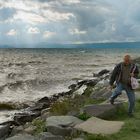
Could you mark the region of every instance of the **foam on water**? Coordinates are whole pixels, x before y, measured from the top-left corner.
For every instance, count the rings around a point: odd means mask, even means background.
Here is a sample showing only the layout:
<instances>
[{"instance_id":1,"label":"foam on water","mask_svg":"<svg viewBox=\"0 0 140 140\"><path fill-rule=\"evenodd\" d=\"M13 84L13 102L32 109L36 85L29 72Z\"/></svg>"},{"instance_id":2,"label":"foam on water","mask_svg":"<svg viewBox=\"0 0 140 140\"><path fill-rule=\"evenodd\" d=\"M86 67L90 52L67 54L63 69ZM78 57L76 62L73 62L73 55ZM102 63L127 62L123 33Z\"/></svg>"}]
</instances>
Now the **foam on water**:
<instances>
[{"instance_id":1,"label":"foam on water","mask_svg":"<svg viewBox=\"0 0 140 140\"><path fill-rule=\"evenodd\" d=\"M139 56L140 49L136 50L135 49L129 50L121 49L1 49L0 52L0 102L23 102L35 100L45 96L49 96L60 92L67 91L70 84L75 83L76 79L84 79L92 77L92 73L98 71L102 69L112 69L116 63L120 62L124 54L128 53L135 57Z\"/></svg>"}]
</instances>

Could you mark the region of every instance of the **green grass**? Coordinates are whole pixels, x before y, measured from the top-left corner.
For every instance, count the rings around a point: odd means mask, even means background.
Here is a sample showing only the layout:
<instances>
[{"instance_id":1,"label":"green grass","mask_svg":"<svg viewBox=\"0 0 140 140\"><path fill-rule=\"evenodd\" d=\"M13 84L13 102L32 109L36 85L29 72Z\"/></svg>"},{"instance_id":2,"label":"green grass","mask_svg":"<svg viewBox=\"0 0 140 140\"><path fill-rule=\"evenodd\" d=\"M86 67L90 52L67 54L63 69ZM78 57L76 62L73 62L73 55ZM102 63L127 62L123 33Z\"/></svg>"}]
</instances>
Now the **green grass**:
<instances>
[{"instance_id":1,"label":"green grass","mask_svg":"<svg viewBox=\"0 0 140 140\"><path fill-rule=\"evenodd\" d=\"M87 134L85 138L85 140L140 140L140 100L138 100L136 104L136 108L135 112L134 117L131 118L127 116L126 110L127 108L127 104L125 107L125 111L124 109L120 110L114 114L114 118L112 117L111 116L110 120L115 120L113 119L120 121L124 121L125 123L125 124L121 130L121 131L116 134L110 135L93 135Z\"/></svg>"},{"instance_id":2,"label":"green grass","mask_svg":"<svg viewBox=\"0 0 140 140\"><path fill-rule=\"evenodd\" d=\"M46 129L45 121L44 121L40 119L36 119L32 121L32 125L36 127L36 129L35 129L33 134L36 135L37 135L42 132L47 130Z\"/></svg>"},{"instance_id":3,"label":"green grass","mask_svg":"<svg viewBox=\"0 0 140 140\"><path fill-rule=\"evenodd\" d=\"M102 102L105 100L99 99L101 100L97 100L93 99L86 95L77 95L73 98L71 97L63 99L62 101L57 101L51 106L50 111L52 115L67 115L67 113L73 111L80 112L80 108L81 108L86 105L93 104L97 104Z\"/></svg>"},{"instance_id":4,"label":"green grass","mask_svg":"<svg viewBox=\"0 0 140 140\"><path fill-rule=\"evenodd\" d=\"M84 121L85 121L91 117L85 113L81 113L83 114L79 114L78 118Z\"/></svg>"},{"instance_id":5,"label":"green grass","mask_svg":"<svg viewBox=\"0 0 140 140\"><path fill-rule=\"evenodd\" d=\"M81 136L85 139L83 140L140 140L140 100L137 100L136 103L136 107L134 117L130 118L127 114L127 109L128 105L126 104L125 103L124 107L120 108L112 115L107 117L106 120L124 121L125 123L125 124L122 129L118 133L111 135L97 135L87 134L85 133ZM79 109L85 105L90 104L97 104L103 102L103 100L94 100L89 97L85 95L77 95L73 98L72 97L66 98L60 102L60 101L55 102L51 107L50 112L51 110L52 115L68 115L66 114L70 111L76 110L79 111ZM45 125L44 121L40 120L35 120L34 122L33 120L33 125L37 127L35 131L35 134L37 134L43 131L47 131L45 129ZM77 117L84 121L91 117L86 114L84 112L83 114L79 114ZM72 140L72 138L69 138L69 140Z\"/></svg>"}]
</instances>

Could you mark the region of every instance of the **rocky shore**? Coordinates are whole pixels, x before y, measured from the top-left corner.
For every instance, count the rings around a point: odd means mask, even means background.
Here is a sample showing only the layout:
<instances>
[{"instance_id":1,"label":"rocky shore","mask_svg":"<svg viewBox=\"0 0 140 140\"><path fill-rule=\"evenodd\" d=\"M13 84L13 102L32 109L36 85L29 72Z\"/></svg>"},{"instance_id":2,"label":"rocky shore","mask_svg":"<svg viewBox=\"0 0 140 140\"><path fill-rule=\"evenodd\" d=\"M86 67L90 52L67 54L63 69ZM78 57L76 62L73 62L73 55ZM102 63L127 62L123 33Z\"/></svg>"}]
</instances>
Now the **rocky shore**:
<instances>
[{"instance_id":1,"label":"rocky shore","mask_svg":"<svg viewBox=\"0 0 140 140\"><path fill-rule=\"evenodd\" d=\"M108 103L108 99L112 93L108 88L108 84L111 71L104 69L97 73L94 73L91 79L76 81L78 82L69 86L69 91L56 94L51 97L45 97L39 100L35 103L31 105L23 105L19 107L11 104L1 106L6 106L9 110L13 110L21 107L18 112L16 112L10 120L6 120L0 124L0 140L59 140L84 140L84 133L97 134L112 134L117 132L121 129L125 122L113 121L104 120L106 119L114 114L119 109L123 109L123 103L126 102L126 98L124 96L123 100L118 100L114 106L113 106ZM138 64L140 68L140 58L139 58L134 61Z\"/></svg>"}]
</instances>

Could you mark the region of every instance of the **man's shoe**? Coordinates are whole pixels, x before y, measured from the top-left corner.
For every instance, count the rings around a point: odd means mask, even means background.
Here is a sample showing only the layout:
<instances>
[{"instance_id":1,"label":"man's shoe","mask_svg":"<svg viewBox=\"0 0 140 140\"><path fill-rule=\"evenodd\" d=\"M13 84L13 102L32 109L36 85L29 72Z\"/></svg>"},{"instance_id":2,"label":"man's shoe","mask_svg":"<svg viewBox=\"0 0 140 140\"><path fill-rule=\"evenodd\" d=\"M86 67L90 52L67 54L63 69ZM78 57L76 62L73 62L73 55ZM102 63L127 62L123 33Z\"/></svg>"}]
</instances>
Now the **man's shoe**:
<instances>
[{"instance_id":1,"label":"man's shoe","mask_svg":"<svg viewBox=\"0 0 140 140\"><path fill-rule=\"evenodd\" d=\"M114 104L114 99L112 98L110 98L110 102L113 106Z\"/></svg>"}]
</instances>

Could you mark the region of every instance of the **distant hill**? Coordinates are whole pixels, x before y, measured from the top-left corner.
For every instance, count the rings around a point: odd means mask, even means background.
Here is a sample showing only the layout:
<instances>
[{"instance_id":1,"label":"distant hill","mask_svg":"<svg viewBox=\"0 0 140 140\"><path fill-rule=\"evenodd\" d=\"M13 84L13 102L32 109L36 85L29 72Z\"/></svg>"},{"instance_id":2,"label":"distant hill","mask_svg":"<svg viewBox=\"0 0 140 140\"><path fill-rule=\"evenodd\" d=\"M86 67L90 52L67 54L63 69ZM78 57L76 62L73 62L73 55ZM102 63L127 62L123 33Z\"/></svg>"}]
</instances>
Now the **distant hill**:
<instances>
[{"instance_id":1,"label":"distant hill","mask_svg":"<svg viewBox=\"0 0 140 140\"><path fill-rule=\"evenodd\" d=\"M29 44L13 45L0 45L0 48L140 48L140 42L122 42L106 43L93 43L77 44L49 44L42 42L44 43L35 44L37 45Z\"/></svg>"}]
</instances>

